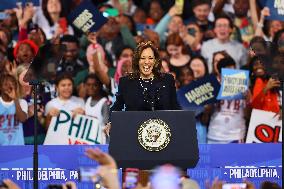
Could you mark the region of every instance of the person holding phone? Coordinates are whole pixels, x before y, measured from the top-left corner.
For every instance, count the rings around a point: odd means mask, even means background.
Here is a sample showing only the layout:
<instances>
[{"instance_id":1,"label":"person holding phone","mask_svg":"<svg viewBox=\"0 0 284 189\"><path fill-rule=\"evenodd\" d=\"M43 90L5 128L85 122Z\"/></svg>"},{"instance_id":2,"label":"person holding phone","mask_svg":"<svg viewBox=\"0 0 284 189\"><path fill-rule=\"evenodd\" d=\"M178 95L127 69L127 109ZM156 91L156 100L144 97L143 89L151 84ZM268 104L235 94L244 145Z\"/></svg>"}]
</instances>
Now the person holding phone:
<instances>
[{"instance_id":1,"label":"person holding phone","mask_svg":"<svg viewBox=\"0 0 284 189\"><path fill-rule=\"evenodd\" d=\"M42 28L46 36L47 40L54 39L55 39L65 34L69 34L73 35L74 33L72 27L67 24L66 15L64 15L63 5L61 0L42 0L42 4L41 9L37 10L33 19L33 23L38 25L41 29Z\"/></svg>"},{"instance_id":2,"label":"person holding phone","mask_svg":"<svg viewBox=\"0 0 284 189\"><path fill-rule=\"evenodd\" d=\"M181 29L179 29L179 33L185 44L190 47L190 48L195 54L199 54L200 48L201 50L201 46L203 35L200 28L196 23L191 23L185 26L181 27Z\"/></svg>"},{"instance_id":3,"label":"person holding phone","mask_svg":"<svg viewBox=\"0 0 284 189\"><path fill-rule=\"evenodd\" d=\"M280 82L278 77L274 75L269 76L264 65L266 60L259 57L255 57L252 62L250 66L250 69L252 73L255 78L255 82L253 86L252 95L252 100L251 104L252 108L278 113L280 112L280 108L281 102L279 99L281 98L279 91L280 87Z\"/></svg>"},{"instance_id":4,"label":"person holding phone","mask_svg":"<svg viewBox=\"0 0 284 189\"><path fill-rule=\"evenodd\" d=\"M110 189L121 189L118 177L118 172L116 163L113 157L97 148L93 149L94 148L87 148L85 152L85 155L91 159L97 161L99 165L99 166L97 169L96 175L93 176L100 176L101 178L101 182L103 186L104 187Z\"/></svg>"}]
</instances>

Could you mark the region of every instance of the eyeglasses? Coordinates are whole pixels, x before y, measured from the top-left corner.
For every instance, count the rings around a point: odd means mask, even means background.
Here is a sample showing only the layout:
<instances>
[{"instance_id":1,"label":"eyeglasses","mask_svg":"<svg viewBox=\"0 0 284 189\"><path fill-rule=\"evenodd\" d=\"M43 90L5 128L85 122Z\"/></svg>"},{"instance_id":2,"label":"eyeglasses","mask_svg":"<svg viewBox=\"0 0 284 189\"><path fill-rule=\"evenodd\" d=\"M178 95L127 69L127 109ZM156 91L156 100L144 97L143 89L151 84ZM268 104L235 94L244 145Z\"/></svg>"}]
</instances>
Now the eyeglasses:
<instances>
[{"instance_id":1,"label":"eyeglasses","mask_svg":"<svg viewBox=\"0 0 284 189\"><path fill-rule=\"evenodd\" d=\"M227 24L218 24L214 26L217 28L223 28L221 27L225 28L229 28L231 26Z\"/></svg>"}]
</instances>

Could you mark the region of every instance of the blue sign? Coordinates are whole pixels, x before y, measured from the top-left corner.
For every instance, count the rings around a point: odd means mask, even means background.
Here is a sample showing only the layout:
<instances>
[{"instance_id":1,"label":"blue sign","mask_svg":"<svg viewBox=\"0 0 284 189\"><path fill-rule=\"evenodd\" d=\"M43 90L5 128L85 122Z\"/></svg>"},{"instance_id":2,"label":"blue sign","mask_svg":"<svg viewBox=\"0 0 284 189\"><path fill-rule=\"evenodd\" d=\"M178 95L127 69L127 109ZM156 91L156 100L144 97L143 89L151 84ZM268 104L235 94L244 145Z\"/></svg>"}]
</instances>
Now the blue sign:
<instances>
[{"instance_id":1,"label":"blue sign","mask_svg":"<svg viewBox=\"0 0 284 189\"><path fill-rule=\"evenodd\" d=\"M215 103L216 102L216 98L220 87L220 85L218 81L214 75L210 75L192 82L188 85L181 88L177 91L177 98L179 103L184 110L195 110L198 112L202 111L203 106L207 104Z\"/></svg>"},{"instance_id":2,"label":"blue sign","mask_svg":"<svg viewBox=\"0 0 284 189\"><path fill-rule=\"evenodd\" d=\"M95 32L97 31L107 22L107 18L103 16L103 14L99 12L99 11L90 0L84 0L79 6L75 8L75 9L68 17L69 22L73 24L75 27L79 29L85 33L91 32Z\"/></svg>"},{"instance_id":3,"label":"blue sign","mask_svg":"<svg viewBox=\"0 0 284 189\"><path fill-rule=\"evenodd\" d=\"M245 177L259 188L261 182L266 181L276 182L282 186L282 144L269 143L263 144L200 144L199 147L200 158L196 168L187 170L190 177L198 182L201 188L205 188L205 181L208 179L212 181L216 177L227 182L242 182ZM45 145L47 146L39 146L39 188L44 189L48 184L61 183L68 181L72 181L76 182L78 188L94 188L91 183L83 182L79 182L78 175L78 171L80 167L95 167L98 165L95 161L91 160L84 155L85 149L91 146L78 145L68 146ZM0 151L0 179L8 178L14 181L22 188L32 188L33 180L33 174L32 170L33 160L33 146L1 146ZM108 145L96 145L92 147L97 147L106 152L108 151Z\"/></svg>"},{"instance_id":4,"label":"blue sign","mask_svg":"<svg viewBox=\"0 0 284 189\"><path fill-rule=\"evenodd\" d=\"M231 69L222 68L221 73L222 77L221 82L221 87L217 98L218 100L225 99L229 100L236 99L243 99L244 97L244 93L248 90L249 80L249 71L245 70L241 70Z\"/></svg>"},{"instance_id":5,"label":"blue sign","mask_svg":"<svg viewBox=\"0 0 284 189\"><path fill-rule=\"evenodd\" d=\"M259 1L262 6L262 8L264 7L268 7L270 11L270 16L266 17L266 19L271 20L279 20L284 21L284 11L283 0L259 0Z\"/></svg>"},{"instance_id":6,"label":"blue sign","mask_svg":"<svg viewBox=\"0 0 284 189\"><path fill-rule=\"evenodd\" d=\"M12 9L17 7L17 3L22 3L20 4L24 7L26 4L27 3L33 3L34 6L38 6L40 5L39 0L1 0L0 7L0 11L2 11L6 9Z\"/></svg>"}]
</instances>

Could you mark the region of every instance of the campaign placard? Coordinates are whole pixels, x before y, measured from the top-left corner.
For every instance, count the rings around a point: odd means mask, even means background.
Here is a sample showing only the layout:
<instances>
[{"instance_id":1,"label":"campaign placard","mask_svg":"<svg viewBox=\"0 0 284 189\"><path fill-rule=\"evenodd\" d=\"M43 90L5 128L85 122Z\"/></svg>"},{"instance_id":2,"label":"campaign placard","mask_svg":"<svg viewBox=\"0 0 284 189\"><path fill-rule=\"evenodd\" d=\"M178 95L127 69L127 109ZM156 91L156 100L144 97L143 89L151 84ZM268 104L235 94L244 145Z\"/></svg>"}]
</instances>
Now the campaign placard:
<instances>
[{"instance_id":1,"label":"campaign placard","mask_svg":"<svg viewBox=\"0 0 284 189\"><path fill-rule=\"evenodd\" d=\"M223 68L221 71L221 87L217 98L218 100L222 100L227 99L227 100L238 99L243 99L244 97L244 93L248 90L249 80L249 71L245 70L240 70Z\"/></svg>"},{"instance_id":2,"label":"campaign placard","mask_svg":"<svg viewBox=\"0 0 284 189\"><path fill-rule=\"evenodd\" d=\"M270 11L270 16L266 17L265 18L269 20L277 20L284 21L284 0L259 0L259 1L263 8L264 7L268 7Z\"/></svg>"},{"instance_id":3,"label":"campaign placard","mask_svg":"<svg viewBox=\"0 0 284 189\"><path fill-rule=\"evenodd\" d=\"M40 1L38 0L1 0L0 7L0 11L2 11L6 9L11 9L15 8L20 5L20 6L24 7L25 6L29 3L32 3L34 7L35 6L39 6L40 5Z\"/></svg>"},{"instance_id":4,"label":"campaign placard","mask_svg":"<svg viewBox=\"0 0 284 189\"><path fill-rule=\"evenodd\" d=\"M90 0L85 0L77 7L73 10L69 16L68 14L68 19L70 23L80 30L85 33L91 32L95 32L99 30L107 21L107 18L103 16L103 14L99 12L99 11Z\"/></svg>"},{"instance_id":5,"label":"campaign placard","mask_svg":"<svg viewBox=\"0 0 284 189\"><path fill-rule=\"evenodd\" d=\"M45 140L43 145L62 145L85 144L99 144L100 139L102 131L99 125L99 122L97 118L95 118L83 115L76 115L73 119L72 114L73 113L61 110L59 115L57 117L53 117L49 126Z\"/></svg>"},{"instance_id":6,"label":"campaign placard","mask_svg":"<svg viewBox=\"0 0 284 189\"><path fill-rule=\"evenodd\" d=\"M279 114L273 113L275 112L270 112L261 110L253 109L250 122L247 136L246 141L246 143L273 143L282 142L282 120L279 119Z\"/></svg>"},{"instance_id":7,"label":"campaign placard","mask_svg":"<svg viewBox=\"0 0 284 189\"><path fill-rule=\"evenodd\" d=\"M188 85L180 88L177 92L177 98L179 103L183 109L189 110L196 109L196 107L199 111L201 107L207 104L215 103L217 101L216 99L220 86L219 82L218 81L214 75L210 75L192 82Z\"/></svg>"}]
</instances>

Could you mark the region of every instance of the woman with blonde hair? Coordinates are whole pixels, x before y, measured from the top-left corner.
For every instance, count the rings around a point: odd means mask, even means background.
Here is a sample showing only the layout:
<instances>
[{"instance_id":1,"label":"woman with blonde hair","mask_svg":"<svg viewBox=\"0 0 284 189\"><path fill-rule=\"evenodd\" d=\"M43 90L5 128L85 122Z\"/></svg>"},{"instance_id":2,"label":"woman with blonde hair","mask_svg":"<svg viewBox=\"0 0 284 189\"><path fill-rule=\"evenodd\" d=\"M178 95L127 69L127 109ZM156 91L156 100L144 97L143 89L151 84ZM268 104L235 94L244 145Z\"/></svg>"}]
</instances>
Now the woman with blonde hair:
<instances>
[{"instance_id":1,"label":"woman with blonde hair","mask_svg":"<svg viewBox=\"0 0 284 189\"><path fill-rule=\"evenodd\" d=\"M32 90L32 86L24 80L24 78L28 70L29 66L29 64L23 64L19 66L18 66L16 70L16 75L17 79L19 82L19 90L21 97L27 101L28 105L27 119L23 124L24 137L25 143L26 145L30 145L34 144L34 126L35 128L34 121L34 104ZM41 91L38 97L38 115L37 113L38 119L38 139L37 143L39 144L43 144L45 138L46 132L46 131L43 125L45 120L43 115L44 111L44 107L47 101L48 101L45 97L47 96Z\"/></svg>"}]
</instances>

